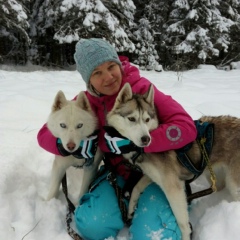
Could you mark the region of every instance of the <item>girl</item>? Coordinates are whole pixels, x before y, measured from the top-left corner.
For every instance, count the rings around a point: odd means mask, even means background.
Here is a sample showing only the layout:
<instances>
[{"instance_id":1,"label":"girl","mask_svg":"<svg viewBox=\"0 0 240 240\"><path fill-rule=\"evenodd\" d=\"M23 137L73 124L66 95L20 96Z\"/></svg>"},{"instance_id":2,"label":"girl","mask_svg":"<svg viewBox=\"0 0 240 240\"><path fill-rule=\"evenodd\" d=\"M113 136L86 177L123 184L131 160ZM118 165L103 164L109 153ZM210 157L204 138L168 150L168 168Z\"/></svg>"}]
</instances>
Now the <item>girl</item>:
<instances>
[{"instance_id":1,"label":"girl","mask_svg":"<svg viewBox=\"0 0 240 240\"><path fill-rule=\"evenodd\" d=\"M98 117L99 125L98 143L100 148L104 153L104 160L105 166L100 169L101 174L93 183L90 191L81 198L78 206L75 211L75 219L77 228L81 236L87 240L102 240L109 237L116 237L119 231L124 227L124 223L115 190L114 191L113 182L109 181L109 169L115 174L117 186L121 189L128 189L131 193L131 188L141 175L141 173L131 168L124 160L121 154L131 151L132 144L127 147L123 148L120 155L113 154L106 143L104 136L105 131L103 127L106 125L106 115L112 108L119 91L126 82L130 83L134 93L143 94L147 91L151 82L145 78L141 77L138 68L130 64L127 57L118 57L116 51L106 40L93 38L91 39L82 39L77 43L74 57L78 71L81 75L86 84L87 89L86 94L94 111ZM151 183L144 191L141 195L129 230L131 240L167 239L177 240L181 239L181 234L168 202L162 190L155 183ZM159 152L178 149L195 140L197 132L193 120L180 104L154 87L154 100L160 123L159 127L151 132L152 141L148 147L144 147L144 152ZM45 124L38 134L38 141L40 146L46 150L54 154L64 154L56 140ZM127 207L128 202L127 197L124 201Z\"/></svg>"}]
</instances>

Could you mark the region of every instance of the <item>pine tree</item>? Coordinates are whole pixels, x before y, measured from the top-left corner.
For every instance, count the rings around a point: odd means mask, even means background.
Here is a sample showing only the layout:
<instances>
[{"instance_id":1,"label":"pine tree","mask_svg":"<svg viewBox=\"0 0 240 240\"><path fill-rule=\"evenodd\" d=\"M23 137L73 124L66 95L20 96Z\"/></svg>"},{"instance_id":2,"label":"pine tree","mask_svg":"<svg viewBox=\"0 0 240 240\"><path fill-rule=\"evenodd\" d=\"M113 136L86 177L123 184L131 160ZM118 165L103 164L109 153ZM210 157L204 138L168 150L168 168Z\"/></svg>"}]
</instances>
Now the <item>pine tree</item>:
<instances>
[{"instance_id":1,"label":"pine tree","mask_svg":"<svg viewBox=\"0 0 240 240\"><path fill-rule=\"evenodd\" d=\"M223 66L228 64L233 61L239 61L240 59L240 48L239 44L240 26L240 1L236 0L223 0L225 1L221 1L219 8L221 14L226 17L224 18L230 19L233 23L229 29L228 30L228 40L229 44L226 47L225 51L221 51L220 54L220 64L218 59L217 63L218 62L220 66ZM223 39L219 38L219 42L221 43Z\"/></svg>"},{"instance_id":2,"label":"pine tree","mask_svg":"<svg viewBox=\"0 0 240 240\"><path fill-rule=\"evenodd\" d=\"M175 55L177 59L181 58L183 65L195 64L195 66L200 63L209 63L216 59L221 58L221 53L227 52L230 45L231 45L230 38L230 28L235 25L232 17L228 14L224 16L224 12L220 10L224 1L218 0L175 0L173 3L173 9L170 14L170 23L166 30L166 36L165 36L167 47L172 55Z\"/></svg>"},{"instance_id":3,"label":"pine tree","mask_svg":"<svg viewBox=\"0 0 240 240\"><path fill-rule=\"evenodd\" d=\"M28 56L30 61L35 64L39 64L45 66L64 66L66 62L65 56L62 56L63 47L58 44L54 39L55 29L55 24L58 20L58 16L54 10L58 8L62 1L63 0L35 0L32 5L31 13L29 17L30 28L29 35L32 40L31 48L29 49Z\"/></svg>"},{"instance_id":4,"label":"pine tree","mask_svg":"<svg viewBox=\"0 0 240 240\"><path fill-rule=\"evenodd\" d=\"M50 65L64 67L74 64L73 56L76 42L82 38L98 37L107 39L111 44L115 46L118 52L128 55L130 59L145 69L153 69L155 64L160 61L166 67L177 70L181 68L194 68L200 63L206 63L218 65L225 65L231 62L240 60L240 47L239 43L240 27L240 0L110 0L18 0L0 0L0 62L12 62L25 64L28 59L35 64Z\"/></svg>"},{"instance_id":5,"label":"pine tree","mask_svg":"<svg viewBox=\"0 0 240 240\"><path fill-rule=\"evenodd\" d=\"M148 4L146 5L145 10L147 18L148 19L152 29L155 47L156 50L159 57L158 61L165 65L167 64L169 56L168 57L165 41L164 34L168 25L169 15L171 9L172 1L166 0L150 0Z\"/></svg>"},{"instance_id":6,"label":"pine tree","mask_svg":"<svg viewBox=\"0 0 240 240\"><path fill-rule=\"evenodd\" d=\"M137 5L137 10L135 14L135 20L136 24L132 27L133 33L133 41L136 47L135 54L136 54L134 63L138 64L141 69L146 69L150 70L154 69L157 70L159 62L159 57L156 48L155 40L154 35L155 33L153 29L154 21L156 20L154 17L153 10L152 6L151 1L136 0L133 2Z\"/></svg>"},{"instance_id":7,"label":"pine tree","mask_svg":"<svg viewBox=\"0 0 240 240\"><path fill-rule=\"evenodd\" d=\"M26 11L23 7L21 2L16 0L0 0L0 39L1 43L0 50L0 60L5 62L11 60L16 62L14 63L19 63L23 64L26 63L26 51L28 46L30 42L27 32L29 25L27 21L27 16Z\"/></svg>"},{"instance_id":8,"label":"pine tree","mask_svg":"<svg viewBox=\"0 0 240 240\"><path fill-rule=\"evenodd\" d=\"M111 44L115 46L117 51L132 51L136 48L128 36L130 33L130 27L133 23L133 14L135 10L135 7L132 0L126 0L122 1L118 0L113 1L103 0L73 0L69 1L53 0L36 0L33 13L31 17L31 24L32 28L31 35L35 40L36 44L32 51L34 53L38 52L38 55L42 55L46 60L45 62L55 62L59 65L64 65L63 61L67 58L71 60L73 55L76 42L82 38L89 38L94 37L107 39ZM42 41L47 41L48 48L47 50L46 45L42 44ZM35 55L35 60L40 58ZM67 53L69 56L65 57Z\"/></svg>"},{"instance_id":9,"label":"pine tree","mask_svg":"<svg viewBox=\"0 0 240 240\"><path fill-rule=\"evenodd\" d=\"M166 48L168 52L169 59L168 64L171 66L170 69L178 70L179 64L179 57L184 62L183 58L187 55L187 56L191 62L190 56L195 54L196 55L195 51L200 51L202 45L209 45L209 39L206 35L206 33L200 24L196 23L197 18L195 15L196 11L191 8L188 0L176 0L172 2L171 10L169 14L169 18L167 24L165 24L165 32L163 37L166 44Z\"/></svg>"},{"instance_id":10,"label":"pine tree","mask_svg":"<svg viewBox=\"0 0 240 240\"><path fill-rule=\"evenodd\" d=\"M153 33L151 26L149 22L146 18L140 18L139 23L133 33L133 34L135 38L136 48L135 52L137 55L136 59L137 58L134 62L139 65L141 69L145 69L150 70L154 69L158 65L158 61L159 57L158 58L157 52L155 48Z\"/></svg>"},{"instance_id":11,"label":"pine tree","mask_svg":"<svg viewBox=\"0 0 240 240\"><path fill-rule=\"evenodd\" d=\"M134 44L130 41L126 32L129 28L133 19L132 12L135 10L131 0L120 1L120 0L111 1L91 0L75 0L70 3L68 2L63 2L55 12L58 16L58 20L55 25L56 34L53 37L61 43L66 42L70 43L78 40L82 38L88 38L93 37L104 38L114 45L118 51L134 50Z\"/></svg>"}]
</instances>

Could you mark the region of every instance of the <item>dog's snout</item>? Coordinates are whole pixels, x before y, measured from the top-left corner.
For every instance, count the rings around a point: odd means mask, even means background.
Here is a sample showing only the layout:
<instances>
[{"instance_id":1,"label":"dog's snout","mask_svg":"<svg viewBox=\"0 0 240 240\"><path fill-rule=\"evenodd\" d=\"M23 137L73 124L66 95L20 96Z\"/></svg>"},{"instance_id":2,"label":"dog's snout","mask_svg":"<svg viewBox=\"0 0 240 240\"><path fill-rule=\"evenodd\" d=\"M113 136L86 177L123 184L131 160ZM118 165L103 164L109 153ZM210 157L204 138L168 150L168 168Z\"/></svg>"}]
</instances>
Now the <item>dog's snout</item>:
<instances>
[{"instance_id":1,"label":"dog's snout","mask_svg":"<svg viewBox=\"0 0 240 240\"><path fill-rule=\"evenodd\" d=\"M76 144L72 142L69 142L67 145L68 150L72 151L76 146Z\"/></svg>"},{"instance_id":2,"label":"dog's snout","mask_svg":"<svg viewBox=\"0 0 240 240\"><path fill-rule=\"evenodd\" d=\"M149 136L143 136L142 135L141 140L144 145L148 145L150 141L151 140Z\"/></svg>"}]
</instances>

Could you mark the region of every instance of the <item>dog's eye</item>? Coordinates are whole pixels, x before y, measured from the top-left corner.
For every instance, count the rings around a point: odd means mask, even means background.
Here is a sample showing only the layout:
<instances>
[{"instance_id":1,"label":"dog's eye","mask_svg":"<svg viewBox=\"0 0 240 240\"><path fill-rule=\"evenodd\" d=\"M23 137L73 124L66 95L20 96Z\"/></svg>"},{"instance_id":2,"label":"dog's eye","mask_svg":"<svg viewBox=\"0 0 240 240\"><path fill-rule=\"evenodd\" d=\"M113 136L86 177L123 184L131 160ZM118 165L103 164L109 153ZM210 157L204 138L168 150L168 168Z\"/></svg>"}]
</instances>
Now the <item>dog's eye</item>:
<instances>
[{"instance_id":1,"label":"dog's eye","mask_svg":"<svg viewBox=\"0 0 240 240\"><path fill-rule=\"evenodd\" d=\"M66 128L66 124L62 123L60 123L61 128Z\"/></svg>"},{"instance_id":2,"label":"dog's eye","mask_svg":"<svg viewBox=\"0 0 240 240\"><path fill-rule=\"evenodd\" d=\"M129 117L128 120L132 122L135 122L136 121L134 117Z\"/></svg>"},{"instance_id":3,"label":"dog's eye","mask_svg":"<svg viewBox=\"0 0 240 240\"><path fill-rule=\"evenodd\" d=\"M77 129L81 128L83 125L82 123L77 125Z\"/></svg>"},{"instance_id":4,"label":"dog's eye","mask_svg":"<svg viewBox=\"0 0 240 240\"><path fill-rule=\"evenodd\" d=\"M150 118L147 118L145 121L147 124L150 120Z\"/></svg>"}]
</instances>

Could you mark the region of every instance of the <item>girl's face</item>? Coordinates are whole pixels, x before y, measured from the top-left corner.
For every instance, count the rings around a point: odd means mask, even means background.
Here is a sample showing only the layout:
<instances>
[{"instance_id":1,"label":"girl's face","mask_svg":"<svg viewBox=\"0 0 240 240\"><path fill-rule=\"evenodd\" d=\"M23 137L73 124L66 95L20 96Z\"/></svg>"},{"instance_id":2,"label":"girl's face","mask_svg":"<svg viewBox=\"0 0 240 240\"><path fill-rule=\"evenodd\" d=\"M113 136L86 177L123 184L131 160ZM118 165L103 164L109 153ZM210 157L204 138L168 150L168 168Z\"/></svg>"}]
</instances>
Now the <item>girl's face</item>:
<instances>
[{"instance_id":1,"label":"girl's face","mask_svg":"<svg viewBox=\"0 0 240 240\"><path fill-rule=\"evenodd\" d=\"M109 61L100 65L96 68L94 70L91 75L90 79L90 83L96 91L102 94L107 95L112 95L116 94L119 90L122 82L122 73L121 68L118 64L114 62Z\"/></svg>"}]
</instances>

